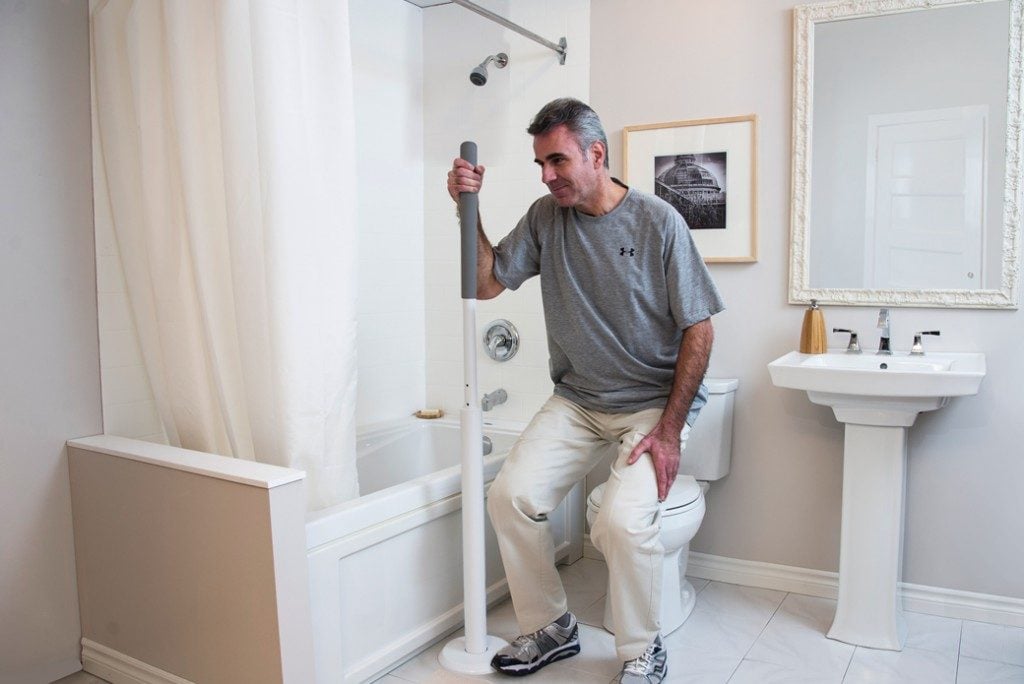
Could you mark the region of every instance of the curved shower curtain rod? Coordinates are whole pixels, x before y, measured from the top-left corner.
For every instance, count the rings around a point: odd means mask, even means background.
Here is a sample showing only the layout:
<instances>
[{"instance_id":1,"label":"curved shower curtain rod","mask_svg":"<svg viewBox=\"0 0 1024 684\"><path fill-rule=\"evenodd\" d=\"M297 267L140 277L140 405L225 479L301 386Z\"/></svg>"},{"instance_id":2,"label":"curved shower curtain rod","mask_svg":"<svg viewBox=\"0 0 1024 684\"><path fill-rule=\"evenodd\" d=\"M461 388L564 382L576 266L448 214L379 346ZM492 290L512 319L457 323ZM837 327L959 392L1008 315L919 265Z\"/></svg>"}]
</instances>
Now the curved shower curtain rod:
<instances>
[{"instance_id":1,"label":"curved shower curtain rod","mask_svg":"<svg viewBox=\"0 0 1024 684\"><path fill-rule=\"evenodd\" d=\"M410 3L422 8L453 3L468 9L548 48L556 52L559 56L559 63L564 66L567 52L567 39L563 36L557 44L550 41L514 23L507 19L468 0L448 0L448 2L433 2L429 0L406 0Z\"/></svg>"}]
</instances>

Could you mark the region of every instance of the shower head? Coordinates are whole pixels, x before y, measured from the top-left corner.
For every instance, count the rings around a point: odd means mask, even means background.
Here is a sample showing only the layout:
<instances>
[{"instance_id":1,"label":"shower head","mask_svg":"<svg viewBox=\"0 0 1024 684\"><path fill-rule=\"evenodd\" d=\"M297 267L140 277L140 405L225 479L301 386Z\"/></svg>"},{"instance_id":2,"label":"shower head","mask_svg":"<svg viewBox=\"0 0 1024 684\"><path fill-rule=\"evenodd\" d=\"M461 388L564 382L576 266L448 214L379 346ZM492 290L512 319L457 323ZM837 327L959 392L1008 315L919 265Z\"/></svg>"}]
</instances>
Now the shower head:
<instances>
[{"instance_id":1,"label":"shower head","mask_svg":"<svg viewBox=\"0 0 1024 684\"><path fill-rule=\"evenodd\" d=\"M504 68L508 63L508 55L505 53L499 53L496 55L490 55L478 66L472 70L469 77L471 82L477 86L481 86L485 85L488 79L487 66L492 60L498 68Z\"/></svg>"}]
</instances>

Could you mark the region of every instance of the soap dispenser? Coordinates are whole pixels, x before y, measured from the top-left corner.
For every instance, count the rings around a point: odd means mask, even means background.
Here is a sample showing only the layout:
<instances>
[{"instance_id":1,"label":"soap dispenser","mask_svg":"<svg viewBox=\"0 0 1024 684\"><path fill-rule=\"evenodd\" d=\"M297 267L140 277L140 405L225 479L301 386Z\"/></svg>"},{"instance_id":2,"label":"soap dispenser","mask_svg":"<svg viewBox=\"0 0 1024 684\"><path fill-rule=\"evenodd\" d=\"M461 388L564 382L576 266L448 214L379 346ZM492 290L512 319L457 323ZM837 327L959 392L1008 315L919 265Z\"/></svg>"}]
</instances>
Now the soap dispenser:
<instances>
[{"instance_id":1,"label":"soap dispenser","mask_svg":"<svg viewBox=\"0 0 1024 684\"><path fill-rule=\"evenodd\" d=\"M827 340L825 323L823 313L819 307L816 300L812 298L810 307L805 311L801 333L799 351L806 354L821 354L827 352Z\"/></svg>"}]
</instances>

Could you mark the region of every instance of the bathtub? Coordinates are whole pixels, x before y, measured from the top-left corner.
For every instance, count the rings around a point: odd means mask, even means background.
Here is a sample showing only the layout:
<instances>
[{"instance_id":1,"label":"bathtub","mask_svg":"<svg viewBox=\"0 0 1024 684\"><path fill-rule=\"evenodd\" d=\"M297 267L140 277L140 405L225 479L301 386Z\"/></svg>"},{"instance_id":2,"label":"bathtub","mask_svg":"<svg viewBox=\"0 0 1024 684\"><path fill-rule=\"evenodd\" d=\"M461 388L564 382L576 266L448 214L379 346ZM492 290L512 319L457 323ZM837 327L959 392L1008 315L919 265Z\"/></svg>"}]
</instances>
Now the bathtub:
<instances>
[{"instance_id":1,"label":"bathtub","mask_svg":"<svg viewBox=\"0 0 1024 684\"><path fill-rule=\"evenodd\" d=\"M463 593L461 540L460 431L457 421L408 419L374 427L358 435L358 464L361 498L312 513L306 520L306 540L317 684L367 681L406 660L461 626ZM579 484L550 518L559 561L571 562L582 556L583 520L583 488ZM485 424L484 432L493 441L493 452L484 458L485 487L492 481L519 432L514 428ZM494 532L486 522L486 579L488 603L496 602L508 594Z\"/></svg>"}]
</instances>

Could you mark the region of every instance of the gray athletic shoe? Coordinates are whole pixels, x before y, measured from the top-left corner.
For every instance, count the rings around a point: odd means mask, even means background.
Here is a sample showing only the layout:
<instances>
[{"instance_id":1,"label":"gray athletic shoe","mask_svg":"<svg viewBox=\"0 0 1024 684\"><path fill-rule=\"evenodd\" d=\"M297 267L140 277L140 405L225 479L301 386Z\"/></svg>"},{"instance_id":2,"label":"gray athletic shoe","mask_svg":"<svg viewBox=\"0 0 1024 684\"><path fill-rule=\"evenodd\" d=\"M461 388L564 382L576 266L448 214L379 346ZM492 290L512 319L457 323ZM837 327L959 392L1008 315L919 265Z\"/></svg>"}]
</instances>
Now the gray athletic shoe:
<instances>
[{"instance_id":1,"label":"gray athletic shoe","mask_svg":"<svg viewBox=\"0 0 1024 684\"><path fill-rule=\"evenodd\" d=\"M625 662L622 670L617 681L623 684L660 684L667 675L667 652L663 646L662 641L659 634L640 657Z\"/></svg>"},{"instance_id":2,"label":"gray athletic shoe","mask_svg":"<svg viewBox=\"0 0 1024 684\"><path fill-rule=\"evenodd\" d=\"M502 673L514 676L522 676L530 674L549 664L576 654L580 651L577 620L572 613L565 613L568 617L567 625L563 626L557 621L535 632L517 637L512 643L499 651L492 660L491 666Z\"/></svg>"}]
</instances>

